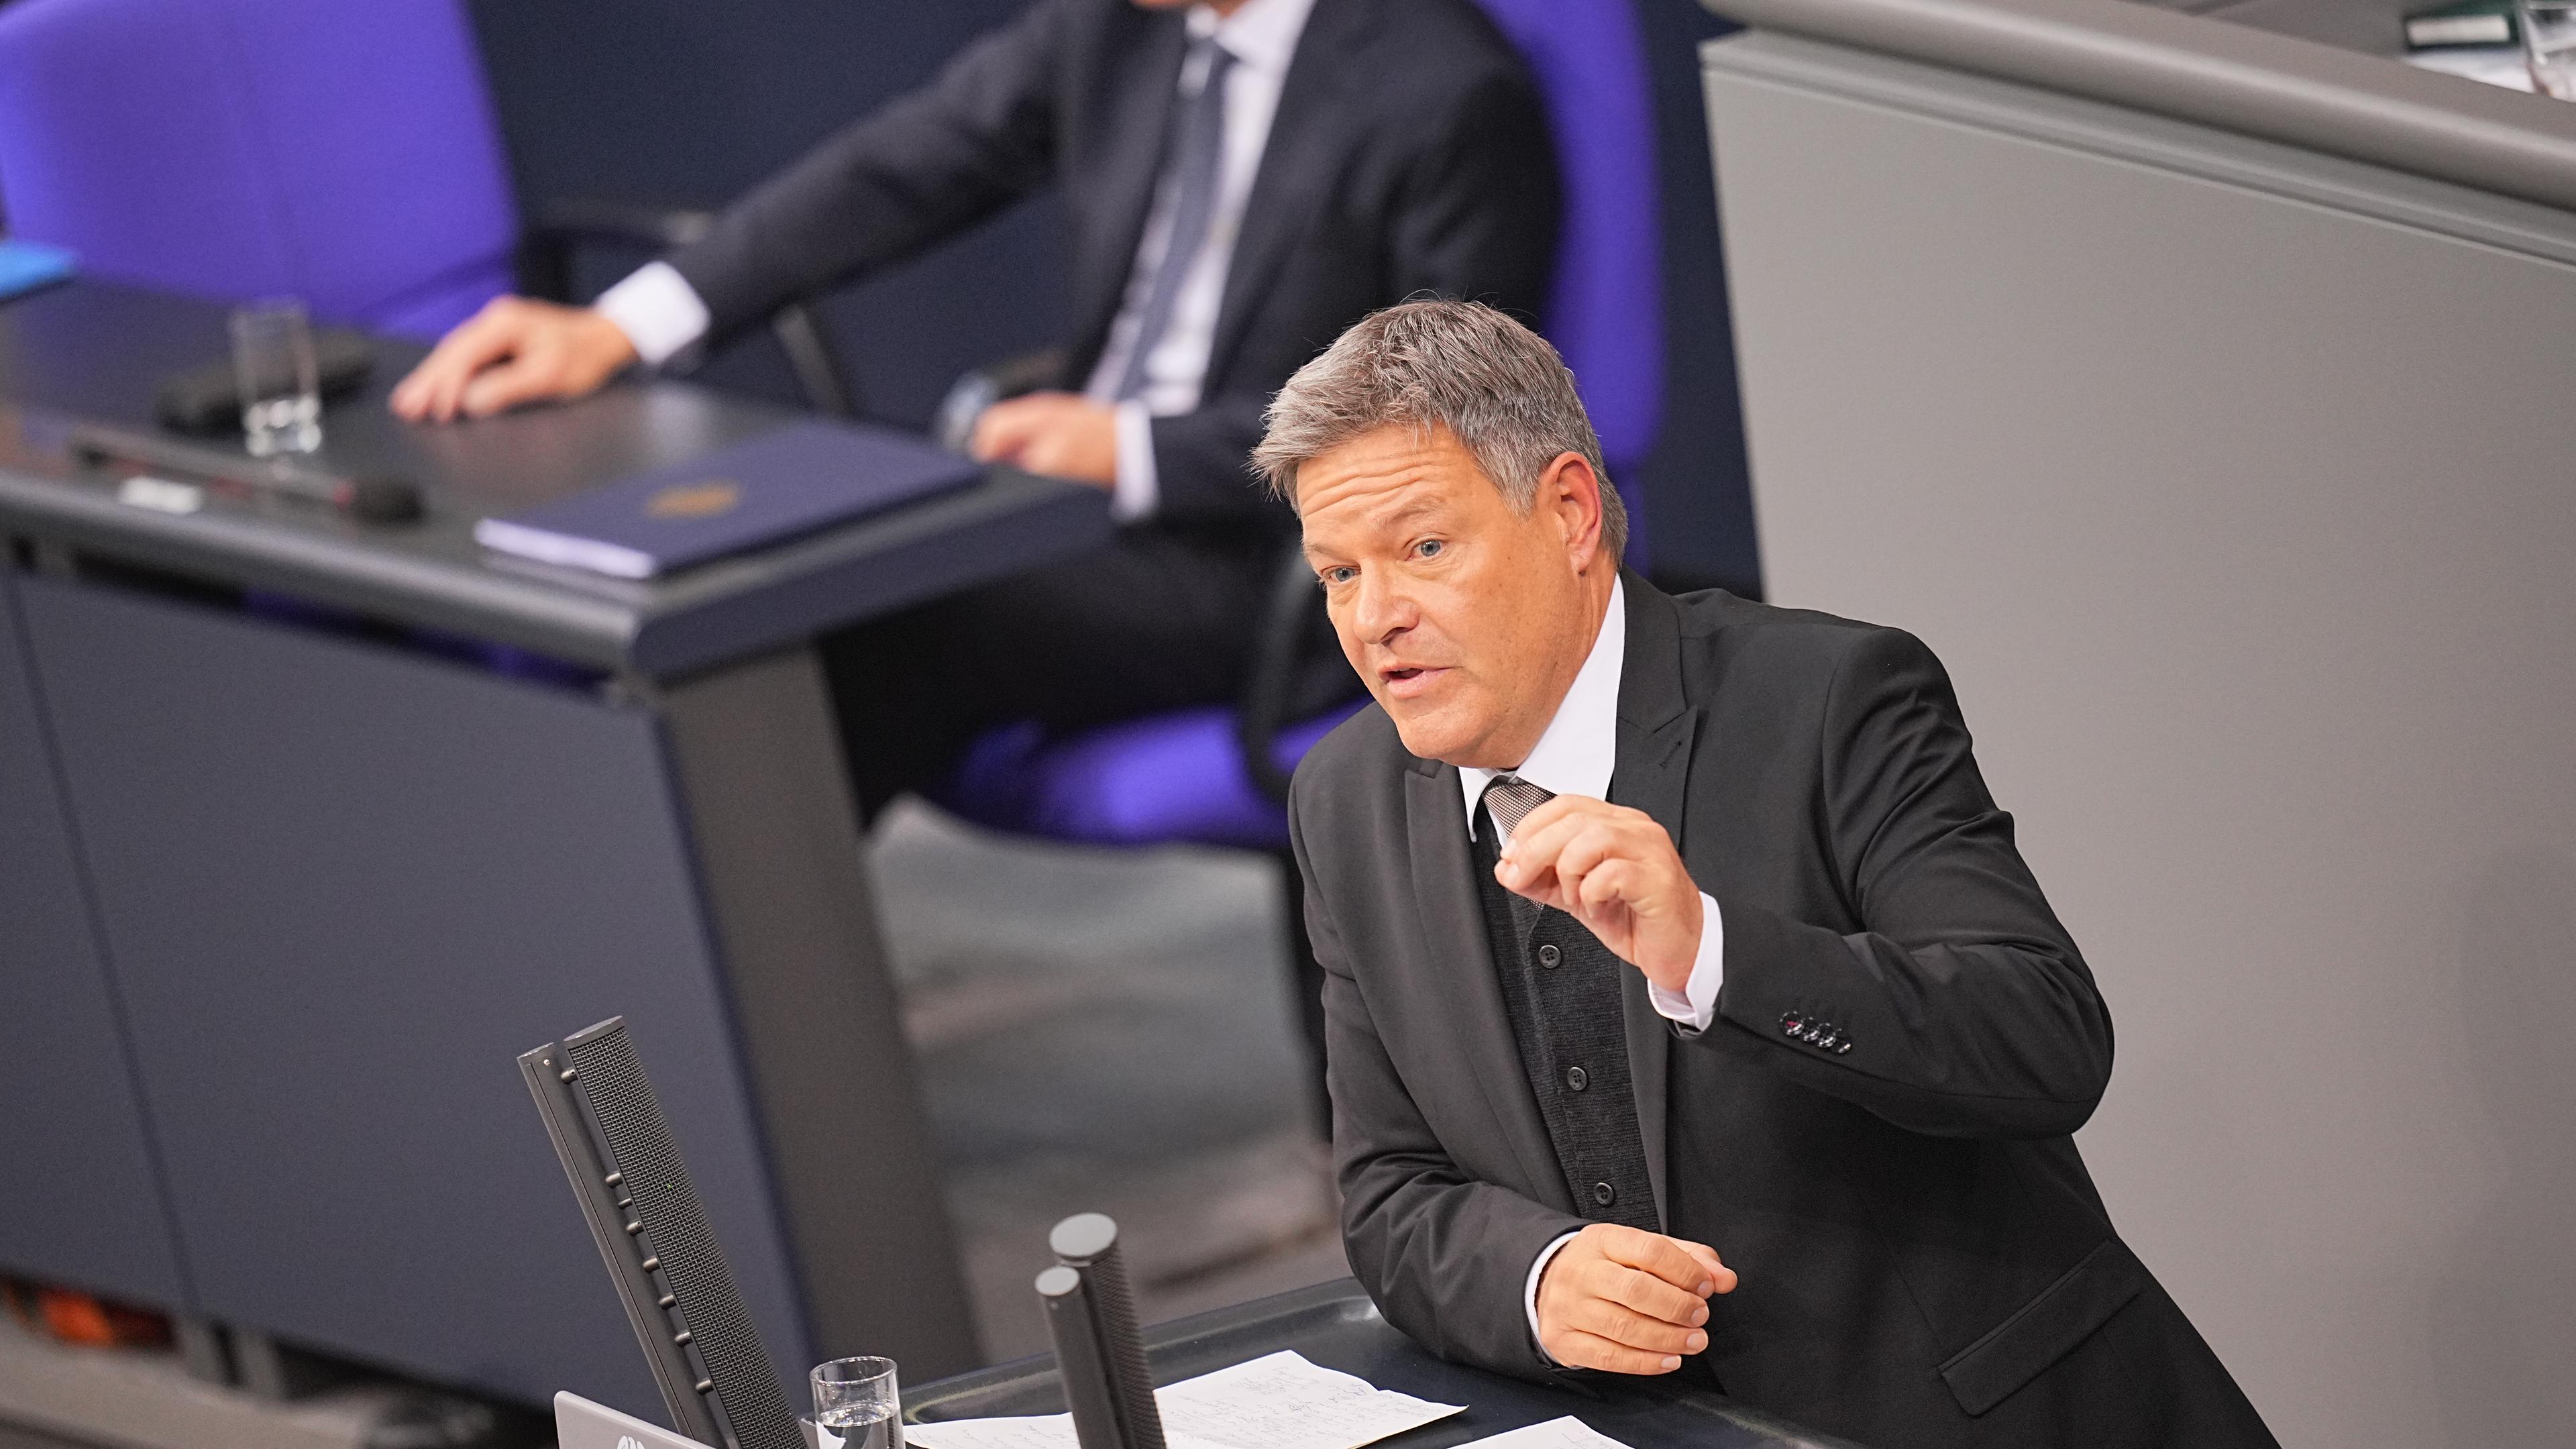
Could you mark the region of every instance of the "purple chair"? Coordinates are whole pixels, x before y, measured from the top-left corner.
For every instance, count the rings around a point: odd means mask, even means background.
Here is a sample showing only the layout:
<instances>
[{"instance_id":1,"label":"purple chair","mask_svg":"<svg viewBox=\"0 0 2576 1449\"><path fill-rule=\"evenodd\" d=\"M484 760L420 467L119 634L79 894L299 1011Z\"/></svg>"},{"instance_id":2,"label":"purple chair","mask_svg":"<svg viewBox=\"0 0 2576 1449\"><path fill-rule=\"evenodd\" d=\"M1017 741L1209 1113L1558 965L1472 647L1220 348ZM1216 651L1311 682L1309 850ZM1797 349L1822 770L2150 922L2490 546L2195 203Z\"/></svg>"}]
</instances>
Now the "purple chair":
<instances>
[{"instance_id":1,"label":"purple chair","mask_svg":"<svg viewBox=\"0 0 2576 1449\"><path fill-rule=\"evenodd\" d=\"M523 230L478 52L460 0L17 0L0 9L0 210L15 235L74 249L88 275L229 302L264 296L300 296L320 319L430 341L518 281L535 296L567 297L573 247L595 241L660 250L696 239L709 216L584 198L554 203ZM802 302L780 309L771 327L812 407L854 418L862 405Z\"/></svg>"},{"instance_id":2,"label":"purple chair","mask_svg":"<svg viewBox=\"0 0 2576 1449\"><path fill-rule=\"evenodd\" d=\"M75 249L89 275L222 300L281 294L303 297L318 316L393 334L432 338L511 285L519 231L499 136L469 27L455 0L18 0L0 11L0 199L14 234Z\"/></svg>"},{"instance_id":3,"label":"purple chair","mask_svg":"<svg viewBox=\"0 0 2576 1449\"><path fill-rule=\"evenodd\" d=\"M1629 514L1628 563L1642 570L1646 565L1643 496L1633 473L1654 445L1662 409L1664 353L1656 141L1648 72L1634 0L1478 0L1481 6L1527 59L1544 94L1561 167L1566 209L1544 331L1571 368Z\"/></svg>"}]
</instances>

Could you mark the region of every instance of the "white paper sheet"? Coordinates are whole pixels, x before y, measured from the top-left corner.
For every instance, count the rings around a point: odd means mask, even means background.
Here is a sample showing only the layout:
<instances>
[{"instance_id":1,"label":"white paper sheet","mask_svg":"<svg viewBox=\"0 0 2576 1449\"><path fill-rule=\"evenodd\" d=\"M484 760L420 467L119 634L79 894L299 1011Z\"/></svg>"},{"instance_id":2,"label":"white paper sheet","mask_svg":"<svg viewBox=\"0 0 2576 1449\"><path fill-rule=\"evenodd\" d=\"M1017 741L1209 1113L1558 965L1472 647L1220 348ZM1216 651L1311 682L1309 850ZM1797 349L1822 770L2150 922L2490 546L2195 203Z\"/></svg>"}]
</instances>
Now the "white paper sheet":
<instances>
[{"instance_id":1,"label":"white paper sheet","mask_svg":"<svg viewBox=\"0 0 2576 1449\"><path fill-rule=\"evenodd\" d=\"M1438 1404L1372 1386L1357 1377L1315 1365L1292 1351L1282 1351L1158 1390L1157 1400L1169 1449L1354 1449L1463 1411L1463 1406ZM906 1441L929 1449L1077 1449L1069 1414L934 1422L905 1426Z\"/></svg>"},{"instance_id":2,"label":"white paper sheet","mask_svg":"<svg viewBox=\"0 0 2576 1449\"><path fill-rule=\"evenodd\" d=\"M1573 1417L1567 1416L1474 1441L1460 1449L1627 1449L1620 1442L1600 1433Z\"/></svg>"},{"instance_id":3,"label":"white paper sheet","mask_svg":"<svg viewBox=\"0 0 2576 1449\"><path fill-rule=\"evenodd\" d=\"M1075 1449L1076 1443L1068 1415L997 1417L904 1425L906 1445L928 1446L932 1449Z\"/></svg>"},{"instance_id":4,"label":"white paper sheet","mask_svg":"<svg viewBox=\"0 0 2576 1449\"><path fill-rule=\"evenodd\" d=\"M1293 1351L1282 1351L1168 1387L1156 1395L1167 1433L1243 1449L1353 1449L1463 1411L1463 1406L1438 1404L1372 1386L1360 1378L1312 1364Z\"/></svg>"}]
</instances>

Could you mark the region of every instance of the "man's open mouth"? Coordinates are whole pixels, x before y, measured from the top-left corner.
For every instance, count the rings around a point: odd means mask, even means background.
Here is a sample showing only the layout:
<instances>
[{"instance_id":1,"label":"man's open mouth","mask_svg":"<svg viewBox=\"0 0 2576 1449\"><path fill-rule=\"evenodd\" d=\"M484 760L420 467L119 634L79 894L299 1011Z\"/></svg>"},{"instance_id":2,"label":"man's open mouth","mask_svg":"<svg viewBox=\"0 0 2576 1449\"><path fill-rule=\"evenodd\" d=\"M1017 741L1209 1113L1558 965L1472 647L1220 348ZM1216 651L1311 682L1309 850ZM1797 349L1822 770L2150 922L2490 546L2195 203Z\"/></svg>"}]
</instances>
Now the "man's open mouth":
<instances>
[{"instance_id":1,"label":"man's open mouth","mask_svg":"<svg viewBox=\"0 0 2576 1449\"><path fill-rule=\"evenodd\" d=\"M1383 691L1397 698L1409 697L1428 688L1448 671L1444 668L1428 666L1396 666L1379 669Z\"/></svg>"}]
</instances>

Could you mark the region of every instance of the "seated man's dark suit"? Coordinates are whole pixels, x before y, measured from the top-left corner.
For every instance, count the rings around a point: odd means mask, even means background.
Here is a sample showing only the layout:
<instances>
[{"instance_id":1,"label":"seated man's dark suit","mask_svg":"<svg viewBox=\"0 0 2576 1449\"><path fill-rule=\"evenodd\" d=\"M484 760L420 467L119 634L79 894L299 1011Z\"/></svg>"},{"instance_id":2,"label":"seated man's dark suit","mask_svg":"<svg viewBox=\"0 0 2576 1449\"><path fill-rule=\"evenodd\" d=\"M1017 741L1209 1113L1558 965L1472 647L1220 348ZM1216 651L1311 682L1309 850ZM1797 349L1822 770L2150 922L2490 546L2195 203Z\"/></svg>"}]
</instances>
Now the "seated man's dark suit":
<instances>
[{"instance_id":1,"label":"seated man's dark suit","mask_svg":"<svg viewBox=\"0 0 2576 1449\"><path fill-rule=\"evenodd\" d=\"M853 762L867 804L921 781L985 724L1032 716L1068 728L1235 696L1249 655L1251 627L1293 522L1245 473L1267 400L1292 372L1360 316L1418 293L1481 299L1533 315L1549 280L1560 209L1545 111L1520 57L1469 0L1315 0L1287 73L1229 264L1198 409L1152 422L1158 507L1107 551L972 592L886 626L845 637L828 650L846 716L866 717ZM930 84L839 134L729 210L709 237L670 259L707 306L716 335L751 326L792 295L905 258L1050 185L1068 215L1072 326L1057 386L1081 389L1109 342L1154 200L1188 43L1182 11L1140 9L1124 0L1039 0L1021 19L971 45Z\"/></svg>"},{"instance_id":2,"label":"seated man's dark suit","mask_svg":"<svg viewBox=\"0 0 2576 1449\"><path fill-rule=\"evenodd\" d=\"M1723 919L1723 985L1709 1030L1683 1036L1653 1010L1643 978L1556 911L1495 944L1512 927L1478 880L1491 855L1469 840L1456 769L1411 756L1382 710L1368 708L1318 746L1297 774L1292 811L1313 940L1325 972L1330 1078L1349 1261L1391 1321L1444 1355L1527 1377L1553 1373L1524 1317L1524 1281L1539 1251L1589 1221L1623 1221L1709 1244L1742 1276L1735 1292L1710 1299L1709 1348L1683 1374L1707 1373L1736 1398L1875 1446L2239 1446L2273 1442L2225 1369L2111 1226L2070 1136L2095 1109L2112 1067L2112 1024L2085 965L2015 850L2010 820L1988 797L1945 672L1918 640L1897 631L1705 593L1674 599L1626 576L1627 630L1610 798L1660 822ZM1591 1080L1633 1084L1608 1112L1527 1067L1540 1051L1591 1051ZM1617 974L1586 978L1572 945L1528 971L1529 943L1580 939ZM1620 998L1585 1044L1585 979Z\"/></svg>"}]
</instances>

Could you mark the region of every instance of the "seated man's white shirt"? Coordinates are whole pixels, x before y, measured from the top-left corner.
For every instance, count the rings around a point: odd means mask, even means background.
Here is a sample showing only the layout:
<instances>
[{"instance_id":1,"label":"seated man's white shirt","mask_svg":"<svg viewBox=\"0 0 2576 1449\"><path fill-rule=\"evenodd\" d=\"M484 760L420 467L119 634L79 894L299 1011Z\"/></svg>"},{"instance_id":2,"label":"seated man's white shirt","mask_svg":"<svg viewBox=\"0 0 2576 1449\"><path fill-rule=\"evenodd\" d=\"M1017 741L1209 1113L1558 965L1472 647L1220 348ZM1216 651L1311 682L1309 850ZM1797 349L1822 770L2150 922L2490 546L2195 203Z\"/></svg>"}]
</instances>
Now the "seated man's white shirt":
<instances>
[{"instance_id":1,"label":"seated man's white shirt","mask_svg":"<svg viewBox=\"0 0 2576 1449\"><path fill-rule=\"evenodd\" d=\"M1151 419L1188 413L1199 406L1228 270L1289 67L1314 0L1247 0L1232 14L1220 17L1205 5L1194 5L1184 19L1192 41L1212 38L1237 59L1227 76L1217 194L1205 241L1186 274L1163 335L1146 357L1141 394L1121 402L1113 394L1125 375L1172 229L1173 189L1167 177L1159 186L1140 239L1129 285L1084 394L1095 402L1114 406L1116 438L1112 513L1121 522L1149 517L1155 510L1159 493L1152 442ZM626 333L644 364L658 366L702 337L710 324L709 310L677 270L657 260L603 293L593 305ZM1205 56L1193 56L1179 77L1179 97L1196 97L1206 78Z\"/></svg>"},{"instance_id":2,"label":"seated man's white shirt","mask_svg":"<svg viewBox=\"0 0 2576 1449\"><path fill-rule=\"evenodd\" d=\"M707 307L683 276L666 261L650 262L604 292L592 305L623 331L645 366L659 366L703 336L712 321Z\"/></svg>"},{"instance_id":3,"label":"seated man's white shirt","mask_svg":"<svg viewBox=\"0 0 2576 1449\"><path fill-rule=\"evenodd\" d=\"M1594 645L1551 721L1520 767L1508 773L1555 794L1606 800L1615 767L1619 689L1624 663L1625 629L1624 584L1616 579ZM1696 1035L1711 1025L1723 972L1723 926L1717 902L1702 891L1703 928L1691 975L1678 994L1649 981L1648 992L1655 1009L1684 1033ZM1459 772L1469 834L1476 833L1484 790L1500 772L1461 766ZM1546 1246L1532 1264L1525 1286L1525 1308L1534 1340L1539 1332L1535 1301L1540 1278L1555 1254L1575 1235L1567 1233ZM1498 849L1509 842L1509 833L1496 822Z\"/></svg>"}]
</instances>

